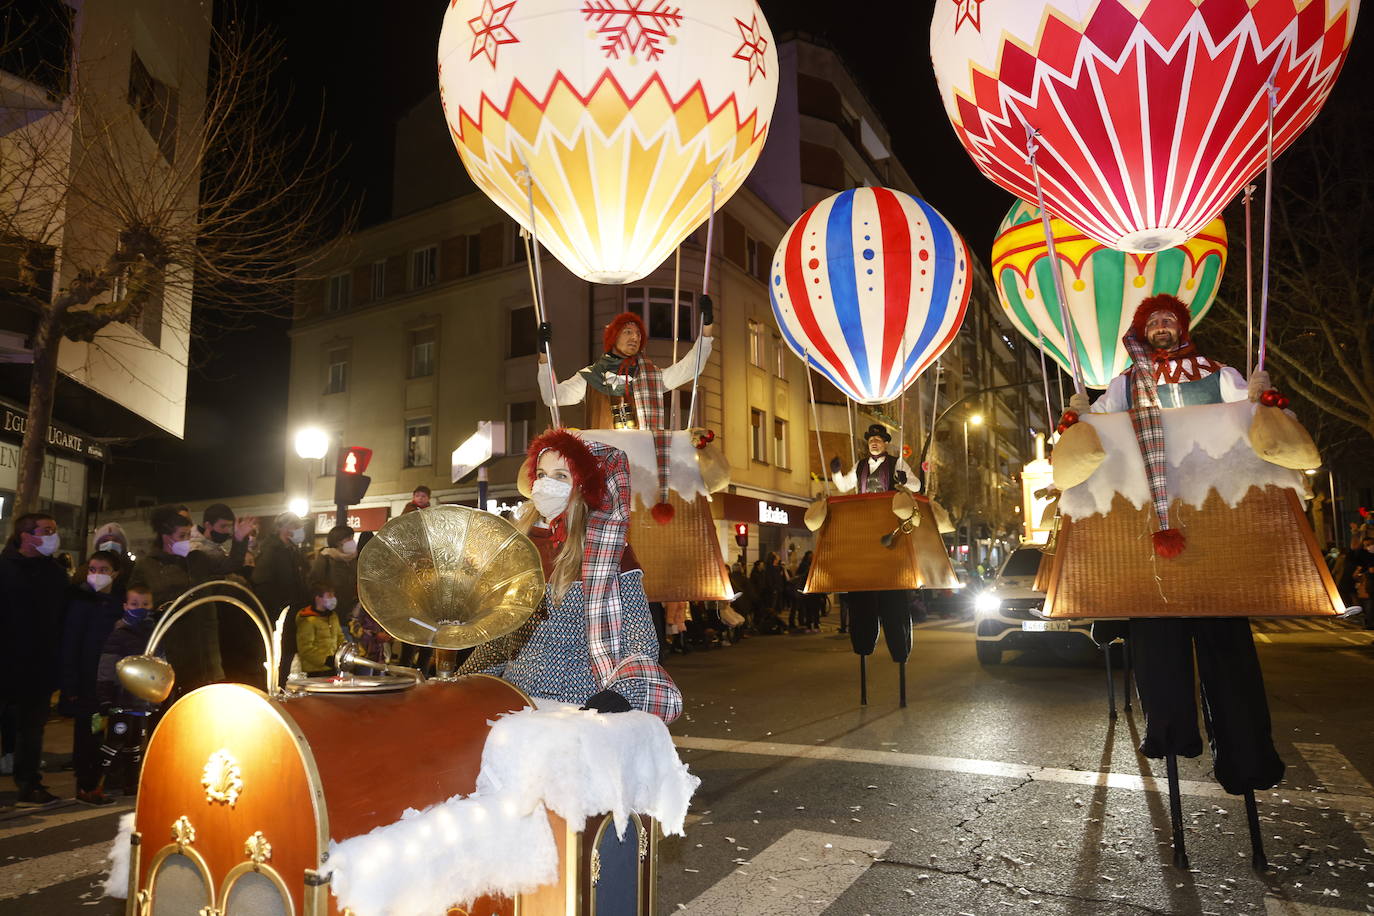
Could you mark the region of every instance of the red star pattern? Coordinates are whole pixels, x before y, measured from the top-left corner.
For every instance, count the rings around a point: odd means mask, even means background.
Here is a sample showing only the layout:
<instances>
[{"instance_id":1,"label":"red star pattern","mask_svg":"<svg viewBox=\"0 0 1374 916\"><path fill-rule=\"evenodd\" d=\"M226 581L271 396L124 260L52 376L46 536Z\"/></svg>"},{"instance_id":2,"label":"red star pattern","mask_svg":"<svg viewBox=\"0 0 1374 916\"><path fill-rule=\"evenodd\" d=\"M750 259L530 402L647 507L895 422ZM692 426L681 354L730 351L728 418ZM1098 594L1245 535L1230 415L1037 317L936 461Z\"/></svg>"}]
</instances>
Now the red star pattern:
<instances>
[{"instance_id":1,"label":"red star pattern","mask_svg":"<svg viewBox=\"0 0 1374 916\"><path fill-rule=\"evenodd\" d=\"M481 14L469 20L469 24L474 36L474 40L470 60L475 60L478 56L485 55L495 69L498 49L501 45L518 43L519 39L515 36L506 24L509 15L518 0L514 0L499 7L494 6L493 0L484 0Z\"/></svg>"},{"instance_id":2,"label":"red star pattern","mask_svg":"<svg viewBox=\"0 0 1374 916\"><path fill-rule=\"evenodd\" d=\"M954 27L956 34L963 23L968 22L977 31L981 32L981 4L985 0L955 0L956 12Z\"/></svg>"},{"instance_id":3,"label":"red star pattern","mask_svg":"<svg viewBox=\"0 0 1374 916\"><path fill-rule=\"evenodd\" d=\"M749 79L750 85L756 73L767 78L765 66L765 53L768 48L768 40L762 34L759 28L757 15L748 26L740 20L735 19L742 38L742 44L732 57L749 63Z\"/></svg>"}]
</instances>

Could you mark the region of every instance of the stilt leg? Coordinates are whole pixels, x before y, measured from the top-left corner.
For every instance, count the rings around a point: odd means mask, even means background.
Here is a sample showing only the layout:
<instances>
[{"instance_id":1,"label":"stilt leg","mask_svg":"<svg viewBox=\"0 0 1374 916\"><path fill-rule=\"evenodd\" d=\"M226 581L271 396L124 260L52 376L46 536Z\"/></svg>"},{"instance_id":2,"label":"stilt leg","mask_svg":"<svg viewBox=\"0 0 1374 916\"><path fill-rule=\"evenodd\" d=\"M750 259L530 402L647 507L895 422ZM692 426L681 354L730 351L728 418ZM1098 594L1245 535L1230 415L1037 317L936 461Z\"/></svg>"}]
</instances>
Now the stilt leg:
<instances>
[{"instance_id":1,"label":"stilt leg","mask_svg":"<svg viewBox=\"0 0 1374 916\"><path fill-rule=\"evenodd\" d=\"M1118 717L1115 700L1114 680L1110 654L1110 643L1105 641L1102 647L1104 655L1107 683L1107 690L1109 702L1109 719L1114 720Z\"/></svg>"},{"instance_id":2,"label":"stilt leg","mask_svg":"<svg viewBox=\"0 0 1374 916\"><path fill-rule=\"evenodd\" d=\"M863 706L868 706L866 668L866 656L860 654L859 658L860 664L860 701Z\"/></svg>"},{"instance_id":3,"label":"stilt leg","mask_svg":"<svg viewBox=\"0 0 1374 916\"><path fill-rule=\"evenodd\" d=\"M899 703L900 707L905 708L907 704L906 701L906 676L905 661L899 664Z\"/></svg>"},{"instance_id":4,"label":"stilt leg","mask_svg":"<svg viewBox=\"0 0 1374 916\"><path fill-rule=\"evenodd\" d=\"M1184 837L1177 758L1176 754L1170 753L1166 755L1167 778L1173 838L1173 863L1175 867L1186 870L1189 866Z\"/></svg>"},{"instance_id":5,"label":"stilt leg","mask_svg":"<svg viewBox=\"0 0 1374 916\"><path fill-rule=\"evenodd\" d=\"M1247 790L1244 795L1252 849L1252 867L1257 871L1262 872L1268 870L1268 864L1264 849L1263 840L1254 790Z\"/></svg>"},{"instance_id":6,"label":"stilt leg","mask_svg":"<svg viewBox=\"0 0 1374 916\"><path fill-rule=\"evenodd\" d=\"M1123 689L1124 699L1124 707L1128 712L1132 710L1133 679L1133 669L1131 648L1129 639L1123 639L1122 644L1123 649L1124 673Z\"/></svg>"}]
</instances>

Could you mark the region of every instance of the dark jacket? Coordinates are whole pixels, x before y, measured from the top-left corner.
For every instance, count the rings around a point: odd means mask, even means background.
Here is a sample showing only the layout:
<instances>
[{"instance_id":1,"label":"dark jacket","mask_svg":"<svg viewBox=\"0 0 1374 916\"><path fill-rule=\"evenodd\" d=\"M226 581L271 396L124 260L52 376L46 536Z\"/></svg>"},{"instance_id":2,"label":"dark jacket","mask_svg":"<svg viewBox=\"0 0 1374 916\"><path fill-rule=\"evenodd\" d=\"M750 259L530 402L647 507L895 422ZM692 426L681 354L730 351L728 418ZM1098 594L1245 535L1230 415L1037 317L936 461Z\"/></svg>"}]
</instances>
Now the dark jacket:
<instances>
[{"instance_id":1,"label":"dark jacket","mask_svg":"<svg viewBox=\"0 0 1374 916\"><path fill-rule=\"evenodd\" d=\"M133 627L121 620L112 629L102 648L96 675L96 693L98 709L103 712L114 706L129 709L151 709L153 705L126 692L118 680L116 666L121 659L131 656L143 654L146 650L152 627L150 622Z\"/></svg>"},{"instance_id":2,"label":"dark jacket","mask_svg":"<svg viewBox=\"0 0 1374 916\"><path fill-rule=\"evenodd\" d=\"M161 645L176 672L177 695L224 679L220 656L217 608L205 604L181 618L168 629ZM145 585L151 589L155 608L162 609L182 596L192 585L189 559L163 552L159 546L138 560L129 584Z\"/></svg>"},{"instance_id":3,"label":"dark jacket","mask_svg":"<svg viewBox=\"0 0 1374 916\"><path fill-rule=\"evenodd\" d=\"M61 653L62 661L60 689L63 703L73 714L94 712L97 707L97 672L102 651L111 632L122 615L124 595L122 586L117 585L108 593L96 592L83 583L70 589L67 605Z\"/></svg>"},{"instance_id":4,"label":"dark jacket","mask_svg":"<svg viewBox=\"0 0 1374 916\"><path fill-rule=\"evenodd\" d=\"M313 596L306 578L306 561L300 549L294 545L282 542L280 538L273 536L263 542L254 571L253 582L255 590L274 626L283 609L288 607L292 610L283 618L281 639L282 655L279 666L280 683L285 683L296 644L296 609L313 604Z\"/></svg>"},{"instance_id":5,"label":"dark jacket","mask_svg":"<svg viewBox=\"0 0 1374 916\"><path fill-rule=\"evenodd\" d=\"M151 590L154 607L160 609L180 597L191 585L186 558L167 553L157 546L138 559L129 581L129 585L143 585Z\"/></svg>"},{"instance_id":6,"label":"dark jacket","mask_svg":"<svg viewBox=\"0 0 1374 916\"><path fill-rule=\"evenodd\" d=\"M25 557L17 548L7 547L0 555L0 598L3 608L0 618L8 645L15 649L10 658L0 669L5 696L10 696L12 690L31 690L37 693L47 693L57 688L60 678L60 654L65 610L69 581L65 571L54 559L45 556Z\"/></svg>"},{"instance_id":7,"label":"dark jacket","mask_svg":"<svg viewBox=\"0 0 1374 916\"><path fill-rule=\"evenodd\" d=\"M356 553L352 559L345 556L336 548L324 548L317 555L311 566L309 576L310 581L323 581L331 586L338 600L338 609L344 617L348 616L357 600L357 574Z\"/></svg>"}]
</instances>

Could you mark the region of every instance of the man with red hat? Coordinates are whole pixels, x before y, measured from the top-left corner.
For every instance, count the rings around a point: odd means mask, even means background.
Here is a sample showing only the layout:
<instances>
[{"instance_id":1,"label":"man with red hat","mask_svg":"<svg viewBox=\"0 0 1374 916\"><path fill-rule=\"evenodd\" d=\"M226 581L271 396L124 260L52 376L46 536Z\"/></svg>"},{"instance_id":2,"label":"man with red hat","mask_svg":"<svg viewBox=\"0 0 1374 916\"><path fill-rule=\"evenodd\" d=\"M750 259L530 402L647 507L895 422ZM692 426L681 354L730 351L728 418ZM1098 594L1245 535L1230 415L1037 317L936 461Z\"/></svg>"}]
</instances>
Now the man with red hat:
<instances>
[{"instance_id":1,"label":"man with red hat","mask_svg":"<svg viewBox=\"0 0 1374 916\"><path fill-rule=\"evenodd\" d=\"M1286 769L1274 746L1263 678L1247 617L1175 617L1129 620L1129 644L1135 666L1136 683L1146 717L1146 731L1139 751L1149 758L1197 757L1202 751L1194 684L1194 660L1204 702L1202 712L1212 744L1215 777L1228 793L1239 795L1277 785ZM1123 340L1133 365L1110 383L1106 393L1089 407L1086 394L1074 394L1070 409L1097 413L1129 411L1144 463L1159 526L1152 536L1157 562L1168 562L1187 549L1183 531L1170 525L1168 481L1161 410L1259 398L1270 387L1267 372L1256 371L1247 383L1237 370L1198 354L1189 334L1190 315L1185 304L1172 295L1160 294L1142 301Z\"/></svg>"},{"instance_id":2,"label":"man with red hat","mask_svg":"<svg viewBox=\"0 0 1374 916\"><path fill-rule=\"evenodd\" d=\"M588 402L584 429L636 429L663 430L667 425L664 413L664 394L692 382L705 364L712 350L714 327L709 298L703 297L702 306L704 325L701 336L683 358L662 371L642 352L648 337L642 317L631 312L620 313L603 330L603 357L557 385L557 404L563 406ZM537 376L542 398L550 407L554 402L548 371L540 371ZM541 366L548 361L542 349L539 358Z\"/></svg>"}]
</instances>

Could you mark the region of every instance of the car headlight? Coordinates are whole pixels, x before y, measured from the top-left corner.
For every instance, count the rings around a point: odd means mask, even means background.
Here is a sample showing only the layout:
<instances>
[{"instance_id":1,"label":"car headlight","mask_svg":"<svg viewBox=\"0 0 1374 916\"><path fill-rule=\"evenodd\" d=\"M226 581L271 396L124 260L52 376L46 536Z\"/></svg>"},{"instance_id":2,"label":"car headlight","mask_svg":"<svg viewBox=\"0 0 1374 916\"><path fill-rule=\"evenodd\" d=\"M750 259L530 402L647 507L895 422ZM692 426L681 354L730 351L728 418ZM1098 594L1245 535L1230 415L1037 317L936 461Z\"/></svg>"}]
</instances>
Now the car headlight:
<instances>
[{"instance_id":1,"label":"car headlight","mask_svg":"<svg viewBox=\"0 0 1374 916\"><path fill-rule=\"evenodd\" d=\"M990 592L982 592L974 599L974 608L976 613L981 616L986 616L996 614L1000 608L1001 602L999 598L994 594Z\"/></svg>"}]
</instances>

